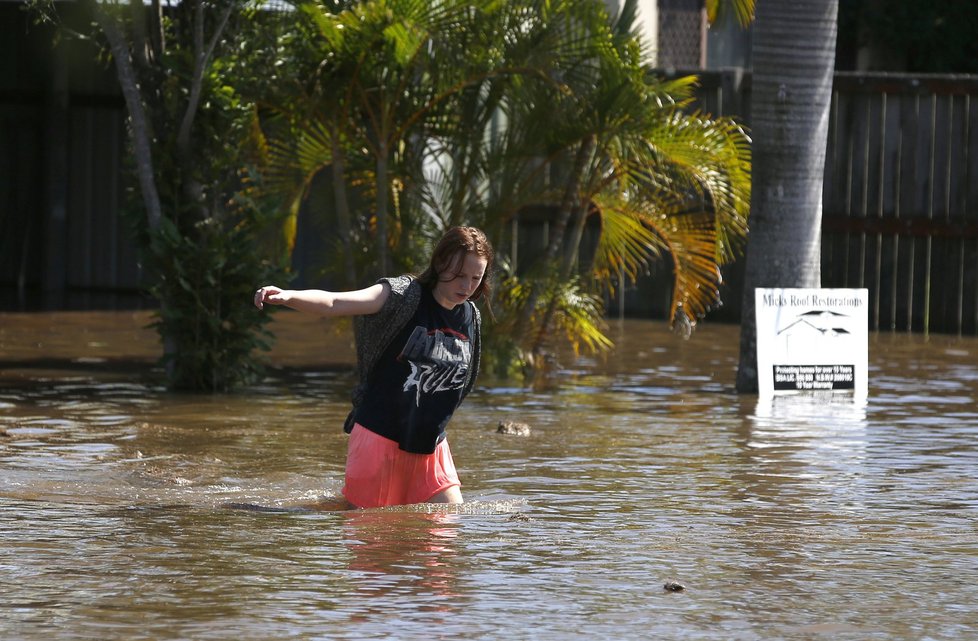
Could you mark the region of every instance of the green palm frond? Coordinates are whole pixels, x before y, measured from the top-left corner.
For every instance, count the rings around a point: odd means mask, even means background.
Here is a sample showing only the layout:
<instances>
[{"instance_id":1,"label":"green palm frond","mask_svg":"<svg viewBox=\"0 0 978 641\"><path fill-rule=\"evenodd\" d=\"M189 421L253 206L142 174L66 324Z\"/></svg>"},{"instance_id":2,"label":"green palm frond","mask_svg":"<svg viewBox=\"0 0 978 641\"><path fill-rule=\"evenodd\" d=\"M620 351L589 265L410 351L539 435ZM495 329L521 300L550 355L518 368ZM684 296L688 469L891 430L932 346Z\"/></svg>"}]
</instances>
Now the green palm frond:
<instances>
[{"instance_id":1,"label":"green palm frond","mask_svg":"<svg viewBox=\"0 0 978 641\"><path fill-rule=\"evenodd\" d=\"M344 27L341 15L331 12L319 2L306 1L298 4L299 12L310 19L323 39L326 50L339 50L343 45Z\"/></svg>"},{"instance_id":2,"label":"green palm frond","mask_svg":"<svg viewBox=\"0 0 978 641\"><path fill-rule=\"evenodd\" d=\"M645 271L651 261L660 256L663 245L660 239L644 221L647 216L636 213L634 205L618 197L598 197L595 203L600 214L602 227L597 247L592 275L611 290L620 274L634 281Z\"/></svg>"},{"instance_id":3,"label":"green palm frond","mask_svg":"<svg viewBox=\"0 0 978 641\"><path fill-rule=\"evenodd\" d=\"M606 335L605 310L602 298L585 290L577 279L566 281L524 279L508 274L501 279L492 303L494 313L493 340L514 342L518 349L518 341L513 341L520 330L517 326L517 318L521 309L530 299L533 288L542 288L546 290L537 299L537 304L529 327L524 329L529 333L537 334L542 332L552 337L557 334L562 335L575 352L601 353L613 348L613 343ZM544 312L553 301L555 310L550 327L542 327ZM523 359L531 359L529 352L523 354Z\"/></svg>"},{"instance_id":4,"label":"green palm frond","mask_svg":"<svg viewBox=\"0 0 978 641\"><path fill-rule=\"evenodd\" d=\"M697 201L685 202L673 200L657 215L644 221L655 233L672 262L674 285L669 317L670 322L674 322L683 314L694 324L719 302L719 285L722 279L719 262L716 256L717 235L715 218L711 212L696 207Z\"/></svg>"},{"instance_id":5,"label":"green palm frond","mask_svg":"<svg viewBox=\"0 0 978 641\"><path fill-rule=\"evenodd\" d=\"M285 219L284 236L289 252L294 247L299 211L313 178L332 162L332 156L329 127L319 120L307 120L302 122L287 135L280 133L275 137L267 140L263 171L266 188L270 195L281 197L283 209L289 213Z\"/></svg>"},{"instance_id":6,"label":"green palm frond","mask_svg":"<svg viewBox=\"0 0 978 641\"><path fill-rule=\"evenodd\" d=\"M747 232L751 185L750 164L750 140L739 124L728 118L710 119L698 113L690 114L675 111L658 123L648 140L650 155L656 162L651 169L652 180L669 190L694 192L701 196L716 214L716 261L723 263L733 260Z\"/></svg>"},{"instance_id":7,"label":"green palm frond","mask_svg":"<svg viewBox=\"0 0 978 641\"><path fill-rule=\"evenodd\" d=\"M557 329L561 331L577 355L583 349L590 353L598 353L607 351L613 348L615 344L605 335L604 303L601 298L584 291L576 280L562 284L553 294L557 300L553 321Z\"/></svg>"},{"instance_id":8,"label":"green palm frond","mask_svg":"<svg viewBox=\"0 0 978 641\"><path fill-rule=\"evenodd\" d=\"M307 120L287 136L275 137L270 140L268 146L267 181L271 187L287 193L293 191L295 183L307 183L313 175L331 163L332 155L329 128L323 123L317 120Z\"/></svg>"}]
</instances>

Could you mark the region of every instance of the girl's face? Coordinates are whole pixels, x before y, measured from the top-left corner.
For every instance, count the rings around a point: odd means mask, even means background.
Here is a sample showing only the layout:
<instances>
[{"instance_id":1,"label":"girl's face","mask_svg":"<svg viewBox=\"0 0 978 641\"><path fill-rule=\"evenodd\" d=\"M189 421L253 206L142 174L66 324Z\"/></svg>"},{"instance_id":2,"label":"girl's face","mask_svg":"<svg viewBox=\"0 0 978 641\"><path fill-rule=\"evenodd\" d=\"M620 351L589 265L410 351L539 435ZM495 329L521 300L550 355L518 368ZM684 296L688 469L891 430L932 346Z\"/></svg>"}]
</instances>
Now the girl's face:
<instances>
[{"instance_id":1,"label":"girl's face","mask_svg":"<svg viewBox=\"0 0 978 641\"><path fill-rule=\"evenodd\" d=\"M487 266L487 259L471 252L467 252L461 259L455 259L449 269L440 272L438 282L432 293L436 301L446 309L453 309L458 305L464 303L476 290L482 282Z\"/></svg>"}]
</instances>

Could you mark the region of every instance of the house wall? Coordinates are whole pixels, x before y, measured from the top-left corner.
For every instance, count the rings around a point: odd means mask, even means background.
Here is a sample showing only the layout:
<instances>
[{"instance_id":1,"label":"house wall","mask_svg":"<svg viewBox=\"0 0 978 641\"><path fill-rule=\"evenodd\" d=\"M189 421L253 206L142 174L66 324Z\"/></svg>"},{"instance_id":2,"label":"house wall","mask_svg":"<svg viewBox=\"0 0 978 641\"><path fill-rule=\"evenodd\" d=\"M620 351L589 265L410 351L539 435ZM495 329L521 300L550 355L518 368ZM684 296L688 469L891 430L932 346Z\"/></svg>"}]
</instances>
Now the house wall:
<instances>
[{"instance_id":1,"label":"house wall","mask_svg":"<svg viewBox=\"0 0 978 641\"><path fill-rule=\"evenodd\" d=\"M96 61L97 49L91 44L68 38L55 42L51 29L35 25L19 3L0 3L0 308L85 308L93 305L140 304L139 289L141 270L122 215L127 184L124 105L110 64ZM61 9L69 26L83 26L87 18L70 3Z\"/></svg>"}]
</instances>

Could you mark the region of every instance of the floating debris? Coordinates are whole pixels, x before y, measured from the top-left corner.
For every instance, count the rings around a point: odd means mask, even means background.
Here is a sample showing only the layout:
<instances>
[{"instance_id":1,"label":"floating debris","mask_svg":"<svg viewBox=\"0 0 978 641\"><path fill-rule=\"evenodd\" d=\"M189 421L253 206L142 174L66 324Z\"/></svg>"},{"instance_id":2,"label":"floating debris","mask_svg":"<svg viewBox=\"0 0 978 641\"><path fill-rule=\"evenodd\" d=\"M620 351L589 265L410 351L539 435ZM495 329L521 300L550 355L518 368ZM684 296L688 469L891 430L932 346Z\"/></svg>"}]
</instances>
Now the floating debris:
<instances>
[{"instance_id":1,"label":"floating debris","mask_svg":"<svg viewBox=\"0 0 978 641\"><path fill-rule=\"evenodd\" d=\"M514 421L500 421L496 433L520 436L529 436L531 432L531 428L528 424Z\"/></svg>"},{"instance_id":2,"label":"floating debris","mask_svg":"<svg viewBox=\"0 0 978 641\"><path fill-rule=\"evenodd\" d=\"M674 592L681 592L686 590L685 586L677 582L667 581L663 587L665 591Z\"/></svg>"}]
</instances>

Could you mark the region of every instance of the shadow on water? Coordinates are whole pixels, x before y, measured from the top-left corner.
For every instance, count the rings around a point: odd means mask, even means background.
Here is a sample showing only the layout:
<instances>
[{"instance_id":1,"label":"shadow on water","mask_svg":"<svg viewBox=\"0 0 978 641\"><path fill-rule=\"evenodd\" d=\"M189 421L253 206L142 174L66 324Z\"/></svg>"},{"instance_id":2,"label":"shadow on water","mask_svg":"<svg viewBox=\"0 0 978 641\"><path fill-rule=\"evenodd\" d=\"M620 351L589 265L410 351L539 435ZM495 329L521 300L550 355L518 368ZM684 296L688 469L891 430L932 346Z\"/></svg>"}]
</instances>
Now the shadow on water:
<instances>
[{"instance_id":1,"label":"shadow on water","mask_svg":"<svg viewBox=\"0 0 978 641\"><path fill-rule=\"evenodd\" d=\"M632 320L612 325L618 349L610 358L562 356L559 387L543 391L485 379L453 421L449 437L462 477L466 505L340 510L346 438L340 427L348 409L353 353L346 330L293 314L280 314L274 325L279 336L268 380L244 392L218 396L168 393L159 383L158 345L145 313L0 314L0 589L6 595L0 639L431 638L643 638L662 634L689 639L969 639L978 629L978 603L972 587L978 556L978 339L875 334L870 345L870 397L862 404L845 397L794 397L765 402L733 393L738 329L706 325L684 343L657 324ZM517 420L533 427L526 437L496 433L501 420ZM686 587L681 593L663 589L670 581Z\"/></svg>"}]
</instances>

